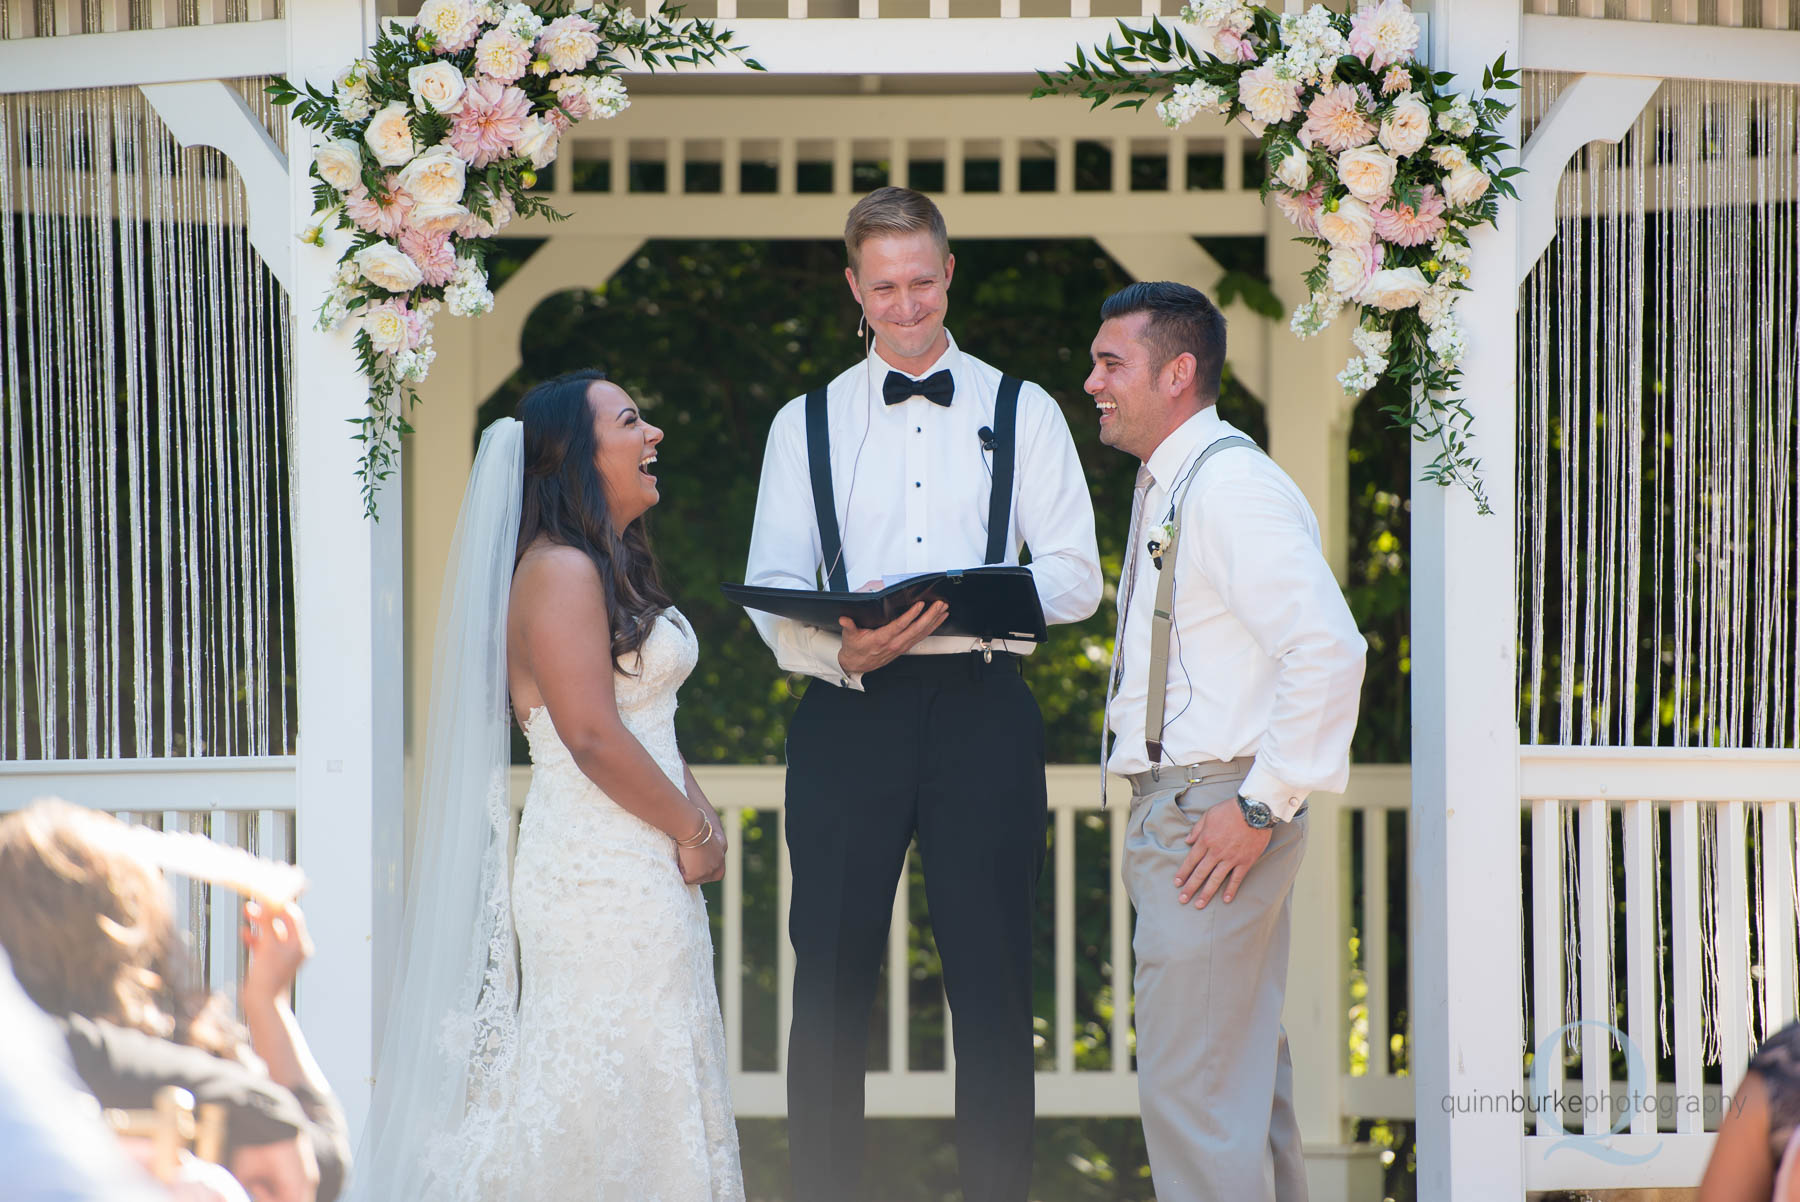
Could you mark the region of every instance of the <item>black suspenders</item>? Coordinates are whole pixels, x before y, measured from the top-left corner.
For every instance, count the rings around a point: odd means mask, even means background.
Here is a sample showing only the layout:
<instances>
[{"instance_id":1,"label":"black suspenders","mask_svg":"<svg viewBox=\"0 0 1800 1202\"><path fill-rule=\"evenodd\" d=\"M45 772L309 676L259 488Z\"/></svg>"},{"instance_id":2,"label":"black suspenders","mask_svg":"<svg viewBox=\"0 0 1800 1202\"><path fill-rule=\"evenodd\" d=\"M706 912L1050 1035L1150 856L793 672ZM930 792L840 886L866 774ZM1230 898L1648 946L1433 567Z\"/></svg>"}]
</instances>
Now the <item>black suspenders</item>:
<instances>
[{"instance_id":1,"label":"black suspenders","mask_svg":"<svg viewBox=\"0 0 1800 1202\"><path fill-rule=\"evenodd\" d=\"M806 394L805 407L808 465L825 574L824 588L840 592L848 591L841 533L837 519L831 465L826 389L818 389ZM996 399L992 477L987 523L986 565L1003 563L1007 548L1015 462L1017 402L1022 381L1003 375Z\"/></svg>"}]
</instances>

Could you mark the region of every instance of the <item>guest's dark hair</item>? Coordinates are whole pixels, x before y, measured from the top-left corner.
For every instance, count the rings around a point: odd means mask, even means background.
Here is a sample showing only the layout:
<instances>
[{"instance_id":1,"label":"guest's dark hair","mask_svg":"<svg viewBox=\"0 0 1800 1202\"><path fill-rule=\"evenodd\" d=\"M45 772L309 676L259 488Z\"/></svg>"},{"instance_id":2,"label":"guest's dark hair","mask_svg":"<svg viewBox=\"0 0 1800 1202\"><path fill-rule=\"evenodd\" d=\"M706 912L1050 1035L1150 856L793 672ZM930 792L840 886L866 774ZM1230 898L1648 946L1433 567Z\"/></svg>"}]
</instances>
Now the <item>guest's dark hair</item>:
<instances>
[{"instance_id":1,"label":"guest's dark hair","mask_svg":"<svg viewBox=\"0 0 1800 1202\"><path fill-rule=\"evenodd\" d=\"M1203 401L1217 401L1227 346L1226 320L1217 307L1201 292L1180 282L1141 282L1132 283L1106 299L1101 306L1101 321L1148 313L1143 338L1157 354L1157 370L1180 354L1191 353L1196 360L1196 391Z\"/></svg>"},{"instance_id":2,"label":"guest's dark hair","mask_svg":"<svg viewBox=\"0 0 1800 1202\"><path fill-rule=\"evenodd\" d=\"M567 373L533 386L518 403L517 416L524 428L524 482L517 559L539 538L583 551L595 565L601 581L610 624L611 648L615 666L641 647L656 617L674 603L662 585L642 516L630 523L622 533L615 531L601 476L595 464L597 448L594 415L587 395L592 384L607 379L603 370L585 369Z\"/></svg>"}]
</instances>

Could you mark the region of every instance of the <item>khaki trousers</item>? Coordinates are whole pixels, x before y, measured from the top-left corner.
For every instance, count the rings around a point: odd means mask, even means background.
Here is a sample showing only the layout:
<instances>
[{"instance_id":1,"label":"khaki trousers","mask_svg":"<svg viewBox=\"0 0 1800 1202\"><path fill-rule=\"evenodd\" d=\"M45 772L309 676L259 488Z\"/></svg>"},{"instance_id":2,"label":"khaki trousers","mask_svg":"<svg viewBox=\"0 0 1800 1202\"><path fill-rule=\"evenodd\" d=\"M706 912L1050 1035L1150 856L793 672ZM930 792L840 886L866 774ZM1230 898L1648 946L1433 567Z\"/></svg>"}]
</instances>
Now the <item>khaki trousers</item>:
<instances>
[{"instance_id":1,"label":"khaki trousers","mask_svg":"<svg viewBox=\"0 0 1800 1202\"><path fill-rule=\"evenodd\" d=\"M1136 781L1125 846L1124 879L1137 913L1133 947L1138 1076L1142 1117L1157 1202L1307 1202L1300 1136L1292 1103L1292 1068L1281 1018L1288 961L1291 894L1306 843L1307 817L1276 824L1272 839L1229 905L1217 893L1203 911L1179 902L1174 877L1190 848L1183 838L1207 809L1233 800L1253 761L1246 758L1188 768L1163 768L1160 781Z\"/></svg>"}]
</instances>

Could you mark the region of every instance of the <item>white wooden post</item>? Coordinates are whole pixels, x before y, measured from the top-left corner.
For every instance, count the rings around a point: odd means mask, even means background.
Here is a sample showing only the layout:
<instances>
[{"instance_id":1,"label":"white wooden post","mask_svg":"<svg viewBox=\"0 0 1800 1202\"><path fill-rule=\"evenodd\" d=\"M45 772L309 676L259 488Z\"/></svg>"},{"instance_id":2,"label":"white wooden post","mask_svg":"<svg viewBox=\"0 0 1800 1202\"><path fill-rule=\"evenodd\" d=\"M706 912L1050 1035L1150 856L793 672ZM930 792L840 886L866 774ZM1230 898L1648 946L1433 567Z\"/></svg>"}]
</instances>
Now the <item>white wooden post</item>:
<instances>
[{"instance_id":1,"label":"white wooden post","mask_svg":"<svg viewBox=\"0 0 1800 1202\"><path fill-rule=\"evenodd\" d=\"M335 255L295 241L291 272L295 566L299 693L297 861L323 883L304 900L318 950L301 981L302 1021L323 1068L343 1103L354 1136L367 1113L374 1061L375 1007L396 954L400 895L400 818L402 793L400 496L398 488L387 488L379 524L366 520L354 471L359 453L347 421L363 413L367 391L346 333L323 335L312 328L320 301L330 287ZM360 0L289 0L289 78L324 84L363 52L369 32ZM311 221L310 131L291 120L288 129L290 192L295 232Z\"/></svg>"},{"instance_id":2,"label":"white wooden post","mask_svg":"<svg viewBox=\"0 0 1800 1202\"><path fill-rule=\"evenodd\" d=\"M1323 553L1340 583L1347 579L1349 495L1348 474L1349 428L1356 401L1346 397L1336 378L1347 362L1352 349L1349 336L1355 317L1345 312L1331 327L1310 339L1298 340L1286 328L1286 321L1267 323L1265 415L1268 424L1270 456L1292 477L1312 507L1319 524ZM1303 277L1317 259L1317 250L1296 240L1294 228L1270 205L1267 244L1268 273L1287 313L1307 297Z\"/></svg>"},{"instance_id":3,"label":"white wooden post","mask_svg":"<svg viewBox=\"0 0 1800 1202\"><path fill-rule=\"evenodd\" d=\"M1412 493L1413 801L1413 1042L1420 1200L1524 1198L1523 1121L1504 1101L1521 1090L1520 803L1515 709L1514 544L1515 333L1518 213L1503 200L1498 225L1473 237L1472 291L1459 308L1471 345L1462 373L1493 515L1480 517L1468 492L1415 483ZM1517 62L1522 16L1519 0L1439 0L1430 26L1432 66L1456 72L1459 89L1479 88L1482 69L1503 52ZM1414 444L1414 479L1431 458L1431 447ZM1504 127L1508 142L1517 143L1517 116Z\"/></svg>"}]
</instances>

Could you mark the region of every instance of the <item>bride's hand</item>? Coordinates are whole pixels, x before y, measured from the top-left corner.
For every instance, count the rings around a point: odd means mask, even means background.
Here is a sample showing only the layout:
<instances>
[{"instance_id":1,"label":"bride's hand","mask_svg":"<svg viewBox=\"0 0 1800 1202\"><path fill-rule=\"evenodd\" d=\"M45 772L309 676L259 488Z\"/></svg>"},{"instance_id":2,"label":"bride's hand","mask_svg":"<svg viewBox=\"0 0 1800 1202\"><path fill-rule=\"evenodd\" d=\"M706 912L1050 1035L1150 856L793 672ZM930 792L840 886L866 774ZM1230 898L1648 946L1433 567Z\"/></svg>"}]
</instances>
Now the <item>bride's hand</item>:
<instances>
[{"instance_id":1,"label":"bride's hand","mask_svg":"<svg viewBox=\"0 0 1800 1202\"><path fill-rule=\"evenodd\" d=\"M712 837L699 846L690 848L677 847L678 863L685 883L702 884L722 879L725 869L725 837L715 819Z\"/></svg>"}]
</instances>

